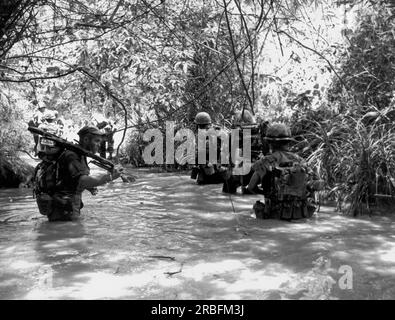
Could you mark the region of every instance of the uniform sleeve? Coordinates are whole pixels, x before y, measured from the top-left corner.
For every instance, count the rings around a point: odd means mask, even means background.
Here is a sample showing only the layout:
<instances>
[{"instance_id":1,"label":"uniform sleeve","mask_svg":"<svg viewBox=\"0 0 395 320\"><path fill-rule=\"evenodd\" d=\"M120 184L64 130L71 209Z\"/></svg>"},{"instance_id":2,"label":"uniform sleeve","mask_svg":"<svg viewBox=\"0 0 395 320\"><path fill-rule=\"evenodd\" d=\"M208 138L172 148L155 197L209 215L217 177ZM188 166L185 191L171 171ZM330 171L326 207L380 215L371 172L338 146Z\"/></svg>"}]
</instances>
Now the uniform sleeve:
<instances>
[{"instance_id":1,"label":"uniform sleeve","mask_svg":"<svg viewBox=\"0 0 395 320\"><path fill-rule=\"evenodd\" d=\"M255 172L261 177L259 178L263 178L270 169L270 162L268 158L266 157L264 157L256 161L252 167Z\"/></svg>"},{"instance_id":2,"label":"uniform sleeve","mask_svg":"<svg viewBox=\"0 0 395 320\"><path fill-rule=\"evenodd\" d=\"M73 180L77 180L81 175L89 175L89 170L83 161L79 158L77 154L73 153L69 153L65 155L65 161L67 170Z\"/></svg>"}]
</instances>

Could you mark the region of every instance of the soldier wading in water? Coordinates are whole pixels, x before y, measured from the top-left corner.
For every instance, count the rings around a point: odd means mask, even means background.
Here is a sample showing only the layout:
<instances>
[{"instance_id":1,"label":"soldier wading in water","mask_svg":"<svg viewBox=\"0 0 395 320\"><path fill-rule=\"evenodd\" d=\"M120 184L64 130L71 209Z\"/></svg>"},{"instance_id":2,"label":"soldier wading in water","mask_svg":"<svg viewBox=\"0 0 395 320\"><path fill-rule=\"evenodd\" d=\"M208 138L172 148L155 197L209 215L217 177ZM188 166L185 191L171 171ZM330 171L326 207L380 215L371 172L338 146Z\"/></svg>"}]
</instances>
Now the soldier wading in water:
<instances>
[{"instance_id":1,"label":"soldier wading in water","mask_svg":"<svg viewBox=\"0 0 395 320\"><path fill-rule=\"evenodd\" d=\"M285 125L281 123L276 123L269 126L265 138L270 144L271 152L253 164L254 173L249 183L247 188L243 188L243 194L253 194L258 184L262 184L265 203L257 201L253 207L257 218L265 219L270 218L277 218L287 220L306 218L311 217L316 209L316 207L313 197L314 192L322 189L323 181L315 179L313 172L307 166L305 161L298 155L288 150L289 143L293 141L290 129Z\"/></svg>"},{"instance_id":2,"label":"soldier wading in water","mask_svg":"<svg viewBox=\"0 0 395 320\"><path fill-rule=\"evenodd\" d=\"M214 164L206 161L206 164L200 164L192 168L191 178L197 180L197 184L216 184L224 182L225 175L226 171L220 164ZM208 130L213 129L211 118L209 114L205 112L199 112L195 117L196 130ZM217 158L219 158L220 148L220 139L218 139L217 146ZM209 144L207 140L206 147L206 159L208 158L209 154ZM216 127L215 130L219 130ZM217 163L221 163L218 160Z\"/></svg>"},{"instance_id":3,"label":"soldier wading in water","mask_svg":"<svg viewBox=\"0 0 395 320\"><path fill-rule=\"evenodd\" d=\"M44 138L41 142L43 149L42 161L36 168L34 178L34 192L40 213L47 216L49 221L69 221L76 220L80 215L80 210L83 206L82 199L82 191L87 190L94 194L98 193L96 187L102 185L120 177L122 171L114 168L111 174L106 174L96 178L90 176L90 170L88 166L86 157L73 151L62 148L52 141L47 141ZM96 127L84 127L78 132L79 138L79 145L86 150L97 154L102 138L102 134Z\"/></svg>"}]
</instances>

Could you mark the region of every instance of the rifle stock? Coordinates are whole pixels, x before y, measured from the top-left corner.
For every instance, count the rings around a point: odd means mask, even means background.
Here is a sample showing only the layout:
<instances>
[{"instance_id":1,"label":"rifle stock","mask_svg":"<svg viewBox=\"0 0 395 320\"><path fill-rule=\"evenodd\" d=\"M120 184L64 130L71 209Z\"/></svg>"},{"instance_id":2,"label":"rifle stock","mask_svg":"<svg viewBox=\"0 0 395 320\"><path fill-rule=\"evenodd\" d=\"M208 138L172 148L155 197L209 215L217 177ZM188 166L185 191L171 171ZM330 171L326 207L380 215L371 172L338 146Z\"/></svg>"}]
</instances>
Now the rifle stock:
<instances>
[{"instance_id":1,"label":"rifle stock","mask_svg":"<svg viewBox=\"0 0 395 320\"><path fill-rule=\"evenodd\" d=\"M91 162L96 165L106 170L111 172L114 168L114 164L110 161L99 156L85 149L78 145L68 141L55 135L35 127L29 126L28 129L31 133L35 134L40 135L47 139L56 142L60 146L64 148L77 153L93 159Z\"/></svg>"}]
</instances>

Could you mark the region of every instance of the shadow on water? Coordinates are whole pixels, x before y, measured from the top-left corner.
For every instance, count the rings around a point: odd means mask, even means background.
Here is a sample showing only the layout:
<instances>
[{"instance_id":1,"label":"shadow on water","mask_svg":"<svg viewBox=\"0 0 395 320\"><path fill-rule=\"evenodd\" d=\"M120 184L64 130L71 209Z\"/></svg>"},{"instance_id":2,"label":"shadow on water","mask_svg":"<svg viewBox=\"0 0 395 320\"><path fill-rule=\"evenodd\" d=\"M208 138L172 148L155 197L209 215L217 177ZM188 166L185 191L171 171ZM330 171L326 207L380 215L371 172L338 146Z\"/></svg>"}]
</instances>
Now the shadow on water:
<instances>
[{"instance_id":1,"label":"shadow on water","mask_svg":"<svg viewBox=\"0 0 395 320\"><path fill-rule=\"evenodd\" d=\"M50 223L46 221L40 221L35 229L36 235L34 250L39 263L48 267L51 274L52 287L55 288L73 283L73 275L90 270L89 262L82 258L90 253L87 244L87 236L82 221L68 223L62 222Z\"/></svg>"},{"instance_id":2,"label":"shadow on water","mask_svg":"<svg viewBox=\"0 0 395 320\"><path fill-rule=\"evenodd\" d=\"M325 208L314 218L296 223L290 223L274 220L255 220L250 209L259 196L226 195L221 192L221 185L197 186L188 176L140 172L136 183L124 184L118 181L101 188L97 197L84 193L83 217L80 222L64 223L49 223L37 214L34 201L18 191L0 191L0 204L7 210L0 214L1 241L0 246L0 297L87 299L120 298L149 299L315 299L341 298L386 299L394 298L395 249L394 218L389 216L355 219L333 213L332 208ZM353 290L341 290L337 284L340 275L338 270L341 265L350 265L354 273ZM11 196L13 203L7 202ZM5 216L8 220L1 224Z\"/></svg>"}]
</instances>

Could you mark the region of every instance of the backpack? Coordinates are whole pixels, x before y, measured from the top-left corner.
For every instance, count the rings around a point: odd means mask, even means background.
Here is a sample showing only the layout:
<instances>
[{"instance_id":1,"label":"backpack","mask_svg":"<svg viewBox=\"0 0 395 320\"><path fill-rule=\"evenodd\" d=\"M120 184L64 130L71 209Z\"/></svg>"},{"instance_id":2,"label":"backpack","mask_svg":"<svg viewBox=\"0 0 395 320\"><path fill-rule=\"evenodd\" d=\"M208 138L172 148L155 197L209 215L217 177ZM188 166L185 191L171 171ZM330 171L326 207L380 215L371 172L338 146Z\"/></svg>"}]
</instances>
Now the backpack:
<instances>
[{"instance_id":1,"label":"backpack","mask_svg":"<svg viewBox=\"0 0 395 320\"><path fill-rule=\"evenodd\" d=\"M59 161L63 153L54 161L43 161L38 164L35 169L33 177L33 197L35 197L39 210L42 215L49 215L52 210L52 204L53 200L52 197L61 181L59 177Z\"/></svg>"},{"instance_id":2,"label":"backpack","mask_svg":"<svg viewBox=\"0 0 395 320\"><path fill-rule=\"evenodd\" d=\"M297 219L309 217L314 213L314 208L312 208L307 200L307 186L308 172L307 168L299 157L295 155L288 154L286 158L289 161L282 161L283 156L270 155L271 169L268 173L266 183L268 190L265 194L265 204L267 204L266 213L265 217L274 217L282 219Z\"/></svg>"},{"instance_id":3,"label":"backpack","mask_svg":"<svg viewBox=\"0 0 395 320\"><path fill-rule=\"evenodd\" d=\"M290 161L281 163L274 167L272 174L273 183L271 192L279 202L291 197L302 199L306 198L307 176L307 169L302 166L300 162L296 161Z\"/></svg>"},{"instance_id":4,"label":"backpack","mask_svg":"<svg viewBox=\"0 0 395 320\"><path fill-rule=\"evenodd\" d=\"M41 161L37 166L33 177L34 189L34 194L36 195L42 193L46 193L50 195L54 193L58 180L58 172L59 170L58 161Z\"/></svg>"}]
</instances>

